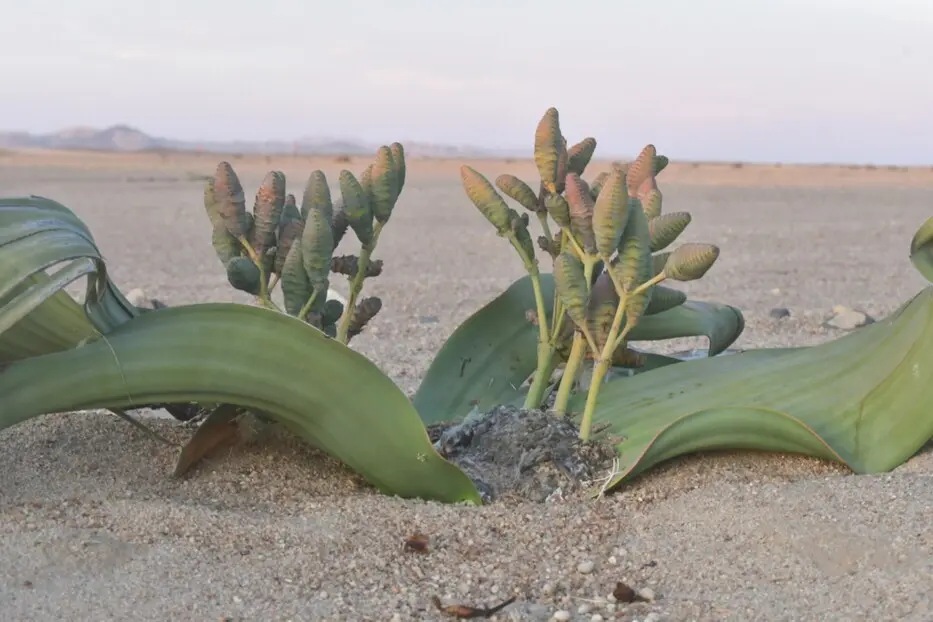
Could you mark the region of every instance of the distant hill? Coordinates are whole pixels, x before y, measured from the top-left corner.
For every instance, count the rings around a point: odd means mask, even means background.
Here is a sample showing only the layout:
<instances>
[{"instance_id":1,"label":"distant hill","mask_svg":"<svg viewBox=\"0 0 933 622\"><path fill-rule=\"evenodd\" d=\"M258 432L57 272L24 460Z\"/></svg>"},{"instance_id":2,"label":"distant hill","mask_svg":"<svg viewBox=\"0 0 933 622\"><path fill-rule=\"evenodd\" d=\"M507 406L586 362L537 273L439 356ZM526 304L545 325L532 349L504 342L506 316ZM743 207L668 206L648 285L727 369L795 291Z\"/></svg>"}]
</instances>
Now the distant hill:
<instances>
[{"instance_id":1,"label":"distant hill","mask_svg":"<svg viewBox=\"0 0 933 622\"><path fill-rule=\"evenodd\" d=\"M103 129L80 127L71 128L48 134L36 134L25 132L0 132L0 149L31 148L132 152L162 150L215 152L219 153L329 155L369 155L375 152L379 145L344 139L305 137L292 141L185 141L151 136L136 128L125 125L116 125ZM496 150L479 147L402 141L408 154L417 157L498 157L521 155L512 150Z\"/></svg>"}]
</instances>

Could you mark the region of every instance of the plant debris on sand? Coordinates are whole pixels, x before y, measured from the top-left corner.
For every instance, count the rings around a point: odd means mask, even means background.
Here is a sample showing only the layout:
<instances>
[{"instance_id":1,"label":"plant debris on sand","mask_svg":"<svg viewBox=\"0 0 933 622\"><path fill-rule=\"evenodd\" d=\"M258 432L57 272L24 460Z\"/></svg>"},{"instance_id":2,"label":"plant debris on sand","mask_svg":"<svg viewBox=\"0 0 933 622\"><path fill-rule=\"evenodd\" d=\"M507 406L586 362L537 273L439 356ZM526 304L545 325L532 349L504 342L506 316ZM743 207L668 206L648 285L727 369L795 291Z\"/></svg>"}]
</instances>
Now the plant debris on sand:
<instances>
[{"instance_id":1,"label":"plant debris on sand","mask_svg":"<svg viewBox=\"0 0 933 622\"><path fill-rule=\"evenodd\" d=\"M458 424L438 424L429 428L429 434L439 453L467 473L479 489L485 501L528 500L538 502L555 500L567 495L592 489L609 476L616 453L611 444L580 440L578 429L570 419L536 409L522 409L511 406L498 406L485 413L474 411Z\"/></svg>"}]
</instances>

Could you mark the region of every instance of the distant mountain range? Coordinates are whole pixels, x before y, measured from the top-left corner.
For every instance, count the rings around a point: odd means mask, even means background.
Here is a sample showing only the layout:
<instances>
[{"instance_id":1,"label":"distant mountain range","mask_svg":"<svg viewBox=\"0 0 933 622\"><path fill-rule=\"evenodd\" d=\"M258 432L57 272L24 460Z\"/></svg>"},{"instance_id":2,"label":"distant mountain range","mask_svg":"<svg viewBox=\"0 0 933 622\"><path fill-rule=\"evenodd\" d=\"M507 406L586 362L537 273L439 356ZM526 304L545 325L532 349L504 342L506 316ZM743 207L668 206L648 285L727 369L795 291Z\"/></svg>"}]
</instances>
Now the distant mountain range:
<instances>
[{"instance_id":1,"label":"distant mountain range","mask_svg":"<svg viewBox=\"0 0 933 622\"><path fill-rule=\"evenodd\" d=\"M241 153L321 155L369 155L375 152L380 145L351 140L305 137L291 142L285 141L186 141L151 136L140 130L126 125L116 125L103 129L81 127L71 128L48 134L35 134L27 132L0 132L0 149L34 148L126 152L157 151L196 151L226 153ZM416 142L403 142L407 153L416 157L499 157L522 155L516 150L498 150L472 146L439 144Z\"/></svg>"}]
</instances>

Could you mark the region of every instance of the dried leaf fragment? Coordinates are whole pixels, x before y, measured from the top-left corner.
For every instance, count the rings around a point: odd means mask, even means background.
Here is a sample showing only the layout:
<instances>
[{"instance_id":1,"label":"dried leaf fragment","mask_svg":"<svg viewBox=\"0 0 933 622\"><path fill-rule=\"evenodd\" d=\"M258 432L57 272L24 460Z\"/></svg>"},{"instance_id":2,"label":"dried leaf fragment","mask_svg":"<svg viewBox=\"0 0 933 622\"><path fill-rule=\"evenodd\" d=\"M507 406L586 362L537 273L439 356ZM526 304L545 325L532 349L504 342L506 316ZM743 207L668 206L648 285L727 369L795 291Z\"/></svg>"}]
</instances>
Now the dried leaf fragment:
<instances>
[{"instance_id":1,"label":"dried leaf fragment","mask_svg":"<svg viewBox=\"0 0 933 622\"><path fill-rule=\"evenodd\" d=\"M432 595L431 600L435 607L446 615L456 618L463 619L467 619L490 618L516 600L514 596L493 607L487 608L477 608L459 604L451 605L443 605L439 597Z\"/></svg>"},{"instance_id":2,"label":"dried leaf fragment","mask_svg":"<svg viewBox=\"0 0 933 622\"><path fill-rule=\"evenodd\" d=\"M618 581L612 593L616 601L624 603L630 603L638 600L638 596L634 589L625 583L620 581Z\"/></svg>"},{"instance_id":3,"label":"dried leaf fragment","mask_svg":"<svg viewBox=\"0 0 933 622\"><path fill-rule=\"evenodd\" d=\"M426 553L429 549L429 540L428 536L418 533L416 533L404 539L404 547L406 550L420 553Z\"/></svg>"}]
</instances>

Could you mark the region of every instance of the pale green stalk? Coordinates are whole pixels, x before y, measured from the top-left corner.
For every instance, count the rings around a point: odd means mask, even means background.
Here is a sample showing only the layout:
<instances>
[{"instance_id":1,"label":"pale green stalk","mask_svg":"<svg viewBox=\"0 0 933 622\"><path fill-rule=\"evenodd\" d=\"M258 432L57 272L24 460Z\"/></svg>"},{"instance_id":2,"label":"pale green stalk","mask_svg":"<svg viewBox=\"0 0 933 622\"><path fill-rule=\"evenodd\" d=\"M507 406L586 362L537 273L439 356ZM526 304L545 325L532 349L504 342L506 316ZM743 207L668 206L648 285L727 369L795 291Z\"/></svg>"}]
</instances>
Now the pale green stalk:
<instances>
[{"instance_id":1,"label":"pale green stalk","mask_svg":"<svg viewBox=\"0 0 933 622\"><path fill-rule=\"evenodd\" d=\"M307 315L311 309L319 293L319 289L315 289L312 293L305 305L302 307L298 315L298 318L303 321L304 321Z\"/></svg>"},{"instance_id":2,"label":"pale green stalk","mask_svg":"<svg viewBox=\"0 0 933 622\"><path fill-rule=\"evenodd\" d=\"M628 294L617 283L615 277L610 273L619 291L620 299L603 349L595 365L591 384L588 393L580 426L580 438L584 441L588 440L592 426L592 418L601 386L610 367L615 350L620 346L630 331L637 323L637 318L630 318L620 333L621 320L625 314L626 299L630 295L638 295L666 278L663 273L657 275Z\"/></svg>"},{"instance_id":3,"label":"pale green stalk","mask_svg":"<svg viewBox=\"0 0 933 622\"><path fill-rule=\"evenodd\" d=\"M263 305L268 307L271 302L270 295L270 291L267 280L267 276L261 258L252 247L245 236L239 236L238 240L246 251L249 257L260 271L260 288L259 299Z\"/></svg>"},{"instance_id":4,"label":"pale green stalk","mask_svg":"<svg viewBox=\"0 0 933 622\"><path fill-rule=\"evenodd\" d=\"M348 332L358 297L362 289L365 277L371 258L372 253L376 247L384 223L377 221L374 224L372 241L367 245L362 246L358 263L358 269L351 282L346 306L340 320L336 335L336 340L345 345L348 341Z\"/></svg>"},{"instance_id":5,"label":"pale green stalk","mask_svg":"<svg viewBox=\"0 0 933 622\"><path fill-rule=\"evenodd\" d=\"M554 406L555 412L561 415L566 414L571 391L576 378L587 347L585 336L579 331L575 331L571 349L559 387Z\"/></svg>"},{"instance_id":6,"label":"pale green stalk","mask_svg":"<svg viewBox=\"0 0 933 622\"><path fill-rule=\"evenodd\" d=\"M508 237L524 262L532 283L536 306L538 333L537 365L534 377L525 401L525 408L535 408L541 405L550 375L553 371L554 347L548 334L546 309L540 281L540 273L534 258L528 256L512 233Z\"/></svg>"}]
</instances>

